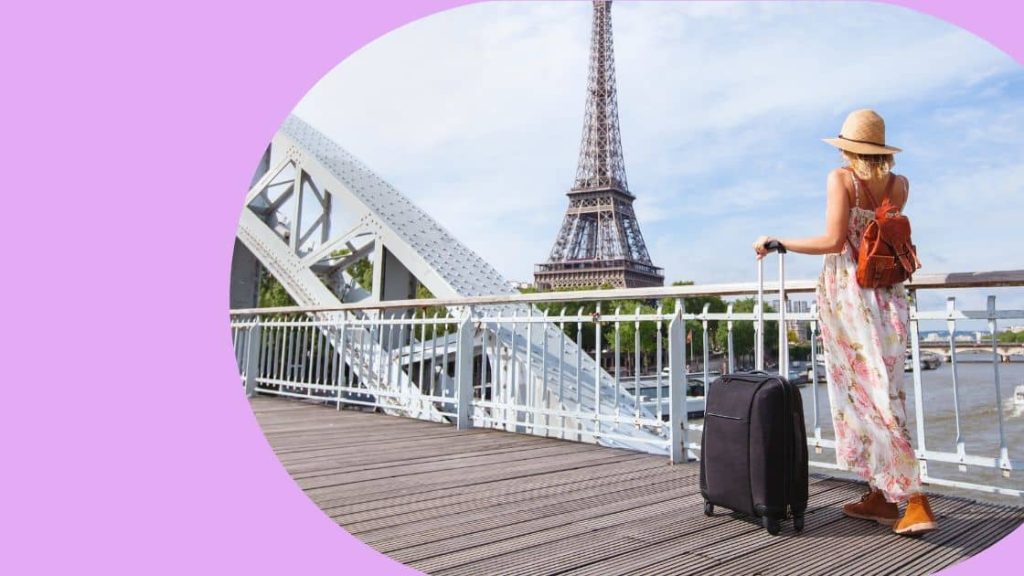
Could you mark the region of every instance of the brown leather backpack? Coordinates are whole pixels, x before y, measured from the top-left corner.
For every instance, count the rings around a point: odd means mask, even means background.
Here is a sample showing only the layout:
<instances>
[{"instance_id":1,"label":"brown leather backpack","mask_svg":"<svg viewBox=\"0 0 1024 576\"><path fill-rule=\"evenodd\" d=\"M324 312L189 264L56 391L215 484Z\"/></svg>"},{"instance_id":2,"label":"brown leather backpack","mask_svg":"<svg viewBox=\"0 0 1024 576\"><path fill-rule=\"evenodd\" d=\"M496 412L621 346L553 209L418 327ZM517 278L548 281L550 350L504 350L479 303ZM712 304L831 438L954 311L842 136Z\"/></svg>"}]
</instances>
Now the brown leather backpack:
<instances>
[{"instance_id":1,"label":"brown leather backpack","mask_svg":"<svg viewBox=\"0 0 1024 576\"><path fill-rule=\"evenodd\" d=\"M856 277L859 285L864 288L884 287L910 280L913 273L922 267L911 239L911 229L909 219L892 203L890 193L896 177L890 175L881 206L876 206L873 198L868 194L875 212L875 219L866 225L856 257L857 265ZM856 183L858 177L850 171ZM857 195L859 200L859 183L857 183Z\"/></svg>"}]
</instances>

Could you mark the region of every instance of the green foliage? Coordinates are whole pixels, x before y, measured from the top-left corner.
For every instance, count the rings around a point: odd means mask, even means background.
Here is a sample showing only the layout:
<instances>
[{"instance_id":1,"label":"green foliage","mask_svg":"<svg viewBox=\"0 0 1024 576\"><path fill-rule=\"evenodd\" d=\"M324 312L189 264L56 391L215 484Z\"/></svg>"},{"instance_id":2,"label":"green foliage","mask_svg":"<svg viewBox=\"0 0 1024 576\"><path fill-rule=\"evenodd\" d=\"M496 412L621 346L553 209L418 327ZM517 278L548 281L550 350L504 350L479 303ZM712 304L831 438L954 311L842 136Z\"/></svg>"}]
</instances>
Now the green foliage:
<instances>
[{"instance_id":1,"label":"green foliage","mask_svg":"<svg viewBox=\"0 0 1024 576\"><path fill-rule=\"evenodd\" d=\"M706 304L710 313L725 313L727 305L719 296L691 296L683 299L684 312L688 314L701 314ZM691 337L689 347L691 355L695 358L701 357L704 351L703 340L703 323L698 320L687 320L685 329L685 333ZM709 320L708 325L708 341L712 351L725 349L718 342L719 320ZM675 310L675 301L671 298L664 298L661 303L664 311L670 313ZM672 283L672 286L686 286L693 285L694 281L677 281Z\"/></svg>"},{"instance_id":2,"label":"green foliage","mask_svg":"<svg viewBox=\"0 0 1024 576\"><path fill-rule=\"evenodd\" d=\"M592 353L595 349L596 332L594 323L590 319L597 310L597 302L566 301L564 302L542 303L535 304L538 309L546 312L551 316L559 315L564 308L566 316L574 316L580 314L589 320L582 322L582 333L579 341L584 351ZM576 341L579 332L577 322L567 321L564 325L564 331L569 339ZM569 289L565 288L552 291L561 292L581 290L610 289L614 287L606 283L601 286ZM613 302L601 302L602 314L608 315L614 309ZM525 294L543 292L535 288L526 288L519 291Z\"/></svg>"},{"instance_id":3,"label":"green foliage","mask_svg":"<svg viewBox=\"0 0 1024 576\"><path fill-rule=\"evenodd\" d=\"M269 272L261 268L258 307L264 308L271 307L297 306L296 302L290 297L284 288ZM372 263L367 259L362 259L349 267L348 272L359 285L368 291L372 290L373 270ZM341 258L351 253L348 249L340 249L331 252L330 258ZM327 285L326 279L320 279Z\"/></svg>"},{"instance_id":4,"label":"green foliage","mask_svg":"<svg viewBox=\"0 0 1024 576\"><path fill-rule=\"evenodd\" d=\"M657 327L655 323L650 321L641 321L639 331L640 352L645 355L656 353L657 348ZM619 321L620 352L632 354L636 351L637 331L635 321ZM622 315L627 316L636 314L637 310L642 314L653 314L657 310L638 301L616 301L612 302ZM614 349L615 339L615 324L610 322L604 328L603 339L610 348ZM667 350L667 327L663 326L662 336L663 340L662 344Z\"/></svg>"},{"instance_id":5,"label":"green foliage","mask_svg":"<svg viewBox=\"0 0 1024 576\"><path fill-rule=\"evenodd\" d=\"M373 288L373 264L368 260L364 259L355 263L349 268L348 272L353 277L354 281L367 291L372 292Z\"/></svg>"},{"instance_id":6,"label":"green foliage","mask_svg":"<svg viewBox=\"0 0 1024 576\"><path fill-rule=\"evenodd\" d=\"M432 318L436 315L439 319L447 316L447 308L443 306L426 306L417 311L416 316L420 318L424 317L428 318ZM453 333L457 330L457 325L452 323L436 324L436 333L438 336ZM436 297L423 284L417 284L415 299L433 299ZM428 325L426 329L427 339L431 338L434 333L434 325ZM421 332L421 326L416 326L416 335L418 339Z\"/></svg>"},{"instance_id":7,"label":"green foliage","mask_svg":"<svg viewBox=\"0 0 1024 576\"><path fill-rule=\"evenodd\" d=\"M809 361L810 357L811 347L809 343L790 343L790 360L803 361Z\"/></svg>"},{"instance_id":8,"label":"green foliage","mask_svg":"<svg viewBox=\"0 0 1024 576\"><path fill-rule=\"evenodd\" d=\"M997 333L997 342L1007 344L1018 343L1024 343L1024 331L1014 333L1008 330Z\"/></svg>"},{"instance_id":9,"label":"green foliage","mask_svg":"<svg viewBox=\"0 0 1024 576\"><path fill-rule=\"evenodd\" d=\"M360 287L367 291L372 291L373 277L373 265L369 258L363 258L349 266L346 271ZM351 253L349 249L339 249L331 252L330 258L340 258L346 256Z\"/></svg>"},{"instance_id":10,"label":"green foliage","mask_svg":"<svg viewBox=\"0 0 1024 576\"><path fill-rule=\"evenodd\" d=\"M257 306L261 308L295 306L295 302L288 294L284 288L271 274L261 267L260 274L259 297Z\"/></svg>"},{"instance_id":11,"label":"green foliage","mask_svg":"<svg viewBox=\"0 0 1024 576\"><path fill-rule=\"evenodd\" d=\"M558 315L564 307L566 315L576 315L581 312L588 320L582 324L582 344L585 351L593 352L596 333L594 324L590 319L597 310L597 302L570 302L543 303L536 305L539 309L547 311L551 315ZM650 303L636 300L608 300L601 302L601 312L603 316L611 315L618 309L622 315L634 315L639 307L640 314L654 314L658 309ZM620 351L625 356L625 366L631 366L635 355L636 331L635 322L623 320L619 326ZM640 350L644 364L652 359L657 350L657 324L650 321L643 321L640 327ZM726 304L720 297L714 296L684 298L684 312L698 314L702 312L705 304L709 305L709 312L725 312ZM686 332L693 334L688 349L694 358L700 357L703 353L702 321L691 320L686 322ZM614 348L615 336L614 323L607 322L602 325L603 346ZM719 321L713 320L708 322L709 342L714 349ZM564 330L569 338L576 340L578 331L577 322L565 322ZM675 299L667 298L660 302L663 312L671 314L675 309ZM662 346L667 358L668 348L668 321L662 325ZM678 281L673 286L692 285L693 281ZM535 293L540 291L534 288L522 289L522 293ZM585 289L609 289L613 287L607 284L598 287Z\"/></svg>"},{"instance_id":12,"label":"green foliage","mask_svg":"<svg viewBox=\"0 0 1024 576\"><path fill-rule=\"evenodd\" d=\"M754 350L754 322L748 321L733 321L733 336L734 354L738 357L753 356ZM765 349L766 355L776 354L778 350L778 325L776 321L765 321ZM738 313L749 313L754 311L755 303L754 297L737 300L733 303L733 312ZM728 330L723 328L716 335L716 343L720 349L726 350L728 340ZM774 311L769 305L765 304L765 312Z\"/></svg>"}]
</instances>

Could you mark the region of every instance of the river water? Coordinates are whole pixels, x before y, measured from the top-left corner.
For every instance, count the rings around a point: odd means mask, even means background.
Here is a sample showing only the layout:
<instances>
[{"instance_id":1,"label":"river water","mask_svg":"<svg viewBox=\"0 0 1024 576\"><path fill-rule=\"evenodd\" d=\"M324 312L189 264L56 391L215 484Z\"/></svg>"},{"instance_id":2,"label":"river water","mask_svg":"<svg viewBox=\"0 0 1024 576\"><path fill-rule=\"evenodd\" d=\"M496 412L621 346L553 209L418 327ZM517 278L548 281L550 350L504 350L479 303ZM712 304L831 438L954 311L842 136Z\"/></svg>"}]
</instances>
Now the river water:
<instances>
[{"instance_id":1,"label":"river water","mask_svg":"<svg viewBox=\"0 0 1024 576\"><path fill-rule=\"evenodd\" d=\"M1014 406L1014 387L1024 384L1024 362L1003 363L998 365L1001 385L1002 405L997 409L993 362L957 361L960 414L960 431L968 455L973 455L998 458L1000 452L999 413L1003 415L1003 426L1010 457L1020 462L1024 457L1024 406ZM936 370L922 371L925 443L928 450L956 453L957 423L954 409L953 372L951 363L945 363ZM955 464L928 462L929 475L937 478L1024 490L1024 470L1013 471L1010 478L1004 478L999 470L970 466L962 473ZM1004 503L1024 504L1019 497L986 494L978 491L929 485L925 490ZM834 435L826 384L819 380L817 393L819 422L823 438L833 439ZM904 375L910 433L917 448L917 434L913 377L910 371ZM801 388L803 397L808 437L813 436L813 387L809 384ZM835 452L826 448L821 454L810 453L811 460L835 463ZM843 477L855 477L849 473L812 467L811 470Z\"/></svg>"},{"instance_id":2,"label":"river water","mask_svg":"<svg viewBox=\"0 0 1024 576\"><path fill-rule=\"evenodd\" d=\"M1021 459L1024 455L1024 406L1014 406L1014 387L1024 384L1024 363L998 363L1002 403L997 405L993 362L957 362L957 376L960 410L959 429L967 454L998 458L1000 451L999 412L1003 417L1003 430L1011 459ZM922 371L925 446L930 450L957 453L957 427L952 364L946 363L936 370ZM1024 489L1024 470L1012 473L1010 478L1003 478L1001 471L970 465L964 473L954 464L929 462L929 475L943 479ZM915 395L912 373L908 372L904 376L910 432L916 447L918 440ZM818 392L819 418L823 437L834 437L827 393L824 383L820 383ZM811 386L802 388L809 433L813 432L811 410L813 400ZM975 490L945 489L940 491L975 497L979 495ZM834 457L834 452L827 451L820 455L813 454L812 458ZM1001 502L1018 497L996 497Z\"/></svg>"}]
</instances>

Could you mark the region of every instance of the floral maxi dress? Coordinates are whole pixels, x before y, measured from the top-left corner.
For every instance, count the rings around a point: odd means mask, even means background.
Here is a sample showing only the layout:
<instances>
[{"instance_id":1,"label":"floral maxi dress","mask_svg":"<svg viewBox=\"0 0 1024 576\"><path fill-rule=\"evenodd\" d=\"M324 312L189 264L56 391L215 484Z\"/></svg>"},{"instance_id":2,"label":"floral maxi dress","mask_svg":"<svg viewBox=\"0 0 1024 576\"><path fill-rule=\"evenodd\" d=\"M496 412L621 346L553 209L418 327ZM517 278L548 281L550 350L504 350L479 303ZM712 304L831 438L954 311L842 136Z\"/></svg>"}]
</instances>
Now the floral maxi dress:
<instances>
[{"instance_id":1,"label":"floral maxi dress","mask_svg":"<svg viewBox=\"0 0 1024 576\"><path fill-rule=\"evenodd\" d=\"M856 279L856 263L853 255L859 247L861 235L867 223L875 217L873 211L854 206L851 210L848 231L849 244L840 254L826 254L817 288L817 296L830 402L836 436L838 461L867 480L874 487L882 491L889 502L901 502L920 489L919 469L907 428L903 371L906 351L909 316L906 294L903 284L880 288L861 288Z\"/></svg>"}]
</instances>

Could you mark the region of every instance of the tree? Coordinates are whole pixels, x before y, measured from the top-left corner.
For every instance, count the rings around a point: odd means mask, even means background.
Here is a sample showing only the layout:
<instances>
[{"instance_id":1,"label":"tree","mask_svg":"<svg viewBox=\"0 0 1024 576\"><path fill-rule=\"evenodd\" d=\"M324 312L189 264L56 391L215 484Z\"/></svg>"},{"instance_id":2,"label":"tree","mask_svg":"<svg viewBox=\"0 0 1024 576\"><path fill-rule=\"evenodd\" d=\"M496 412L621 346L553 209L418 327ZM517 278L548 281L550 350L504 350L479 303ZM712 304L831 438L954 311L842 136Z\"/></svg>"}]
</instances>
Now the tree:
<instances>
[{"instance_id":1,"label":"tree","mask_svg":"<svg viewBox=\"0 0 1024 576\"><path fill-rule=\"evenodd\" d=\"M267 271L261 265L260 272L259 295L257 305L259 308L296 306L296 304L281 284Z\"/></svg>"},{"instance_id":2,"label":"tree","mask_svg":"<svg viewBox=\"0 0 1024 576\"><path fill-rule=\"evenodd\" d=\"M595 325L591 319L598 308L596 302L567 301L536 304L537 308L551 315L558 315L564 308L566 315L574 316L581 312L588 320L582 323L582 336L581 341L584 351L594 353ZM653 365L657 347L657 323L643 320L640 327L640 348L642 365L647 366ZM601 302L601 314L606 317L619 309L622 315L634 315L639 307L641 314L653 314L658 310L649 303L637 300L608 300ZM629 367L635 362L636 327L634 321L624 320L619 324L620 353L624 355L622 365ZM718 296L699 296L684 298L684 312L698 314L702 312L704 305L708 303L710 312L725 312L726 303ZM694 336L689 350L695 356L703 354L702 322L690 319L684 328ZM602 327L603 347L613 348L615 340L614 323L604 323ZM575 341L577 336L577 322L569 321L563 326L567 337ZM662 326L662 347L667 364L668 352L668 320ZM675 299L667 298L660 302L664 313L671 314L675 309ZM711 320L709 324L709 342L714 343L718 320ZM577 288L572 290L611 289L611 285L605 284L599 287ZM673 286L692 285L693 281L676 281ZM521 293L536 293L540 291L535 288L526 288Z\"/></svg>"},{"instance_id":3,"label":"tree","mask_svg":"<svg viewBox=\"0 0 1024 576\"><path fill-rule=\"evenodd\" d=\"M579 314L588 319L582 323L582 332L580 343L584 351L592 353L596 350L595 345L596 331L592 318L597 309L597 301L564 301L562 302L539 303L535 305L539 310L545 311L551 316L558 315L564 308L566 316L574 316ZM576 342L578 330L577 322L571 321L565 321L564 331L569 339ZM561 292L581 290L601 290L613 288L610 284L606 283L600 286L568 289L568 288L557 289L553 292ZM614 312L614 303L610 301L601 302L601 313L605 315ZM525 294L542 292L535 288L525 288L520 291Z\"/></svg>"},{"instance_id":4,"label":"tree","mask_svg":"<svg viewBox=\"0 0 1024 576\"><path fill-rule=\"evenodd\" d=\"M458 327L456 323L440 323L436 325L428 325L426 328L426 335L428 339L432 338L435 333L435 327L437 336L444 335L457 331ZM445 318L448 314L447 307L443 306L424 306L417 312L417 316L423 318L434 318L435 314L439 318ZM415 297L417 299L434 299L435 297L427 287L417 282ZM422 331L422 327L417 327L416 338L419 338Z\"/></svg>"},{"instance_id":5,"label":"tree","mask_svg":"<svg viewBox=\"0 0 1024 576\"><path fill-rule=\"evenodd\" d=\"M362 259L352 264L347 271L354 281L367 291L372 292L373 288L373 264L367 259Z\"/></svg>"},{"instance_id":6,"label":"tree","mask_svg":"<svg viewBox=\"0 0 1024 576\"><path fill-rule=\"evenodd\" d=\"M353 278L354 282L367 291L372 291L373 279L373 265L368 258L363 258L352 264L346 270L349 276ZM330 252L330 258L341 258L351 253L348 249L341 249Z\"/></svg>"},{"instance_id":7,"label":"tree","mask_svg":"<svg viewBox=\"0 0 1024 576\"><path fill-rule=\"evenodd\" d=\"M690 296L683 299L684 312L688 314L702 314L705 304L709 305L709 312L716 313L724 313L728 305L718 296ZM692 334L692 341L690 345L690 351L695 358L703 355L703 323L698 320L687 320L685 328L685 334ZM723 346L718 344L719 320L708 320L708 341L713 349L724 350ZM675 300L671 298L664 298L661 303L663 310L670 313L675 311ZM672 286L684 286L693 285L694 281L677 281L672 283Z\"/></svg>"},{"instance_id":8,"label":"tree","mask_svg":"<svg viewBox=\"0 0 1024 576\"><path fill-rule=\"evenodd\" d=\"M734 353L737 358L753 358L754 348L754 322L748 321L733 321L733 337ZM765 354L776 354L778 350L778 342L777 335L778 325L776 321L765 321ZM733 304L733 311L737 313L749 313L754 311L755 301L753 297L737 300ZM722 350L726 350L728 339L728 330L723 328L716 335L716 343ZM765 312L774 311L769 305L765 304Z\"/></svg>"},{"instance_id":9,"label":"tree","mask_svg":"<svg viewBox=\"0 0 1024 576\"><path fill-rule=\"evenodd\" d=\"M1005 330L996 334L997 342L1006 344L1017 343L1024 343L1024 331L1017 332L1013 332L1009 330ZM991 342L991 336L987 335L983 335L981 340Z\"/></svg>"},{"instance_id":10,"label":"tree","mask_svg":"<svg viewBox=\"0 0 1024 576\"><path fill-rule=\"evenodd\" d=\"M297 305L284 288L282 284L261 266L260 271L260 281L259 296L257 307L263 308L272 307L288 307ZM368 291L372 291L373 271L373 266L369 259L365 258L354 263L346 270L356 283ZM340 249L331 252L330 258L342 258L351 252L347 249ZM321 281L327 286L328 282L326 278L321 277Z\"/></svg>"},{"instance_id":11,"label":"tree","mask_svg":"<svg viewBox=\"0 0 1024 576\"><path fill-rule=\"evenodd\" d=\"M810 361L810 355L811 347L809 343L791 343L789 348L791 360L804 361Z\"/></svg>"},{"instance_id":12,"label":"tree","mask_svg":"<svg viewBox=\"0 0 1024 576\"><path fill-rule=\"evenodd\" d=\"M619 352L625 356L623 364L629 369L636 370L635 357L637 338L636 321L624 320L619 322ZM641 365L650 366L657 351L658 336L656 322L648 321L640 321L639 336L641 359ZM638 301L611 301L608 308L613 313L617 308L622 316L634 316L639 308L640 314L653 314L657 310ZM614 350L615 342L615 323L608 323L603 332L603 339L610 349ZM667 355L667 322L662 327L662 339L663 353Z\"/></svg>"}]
</instances>

